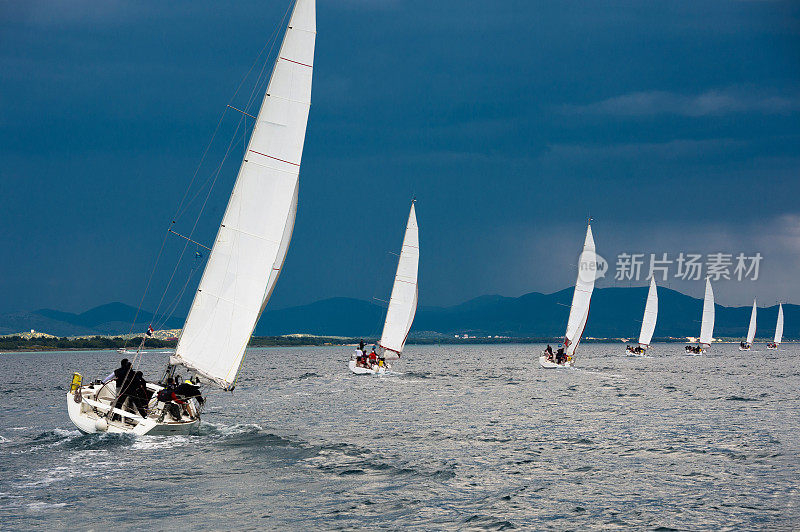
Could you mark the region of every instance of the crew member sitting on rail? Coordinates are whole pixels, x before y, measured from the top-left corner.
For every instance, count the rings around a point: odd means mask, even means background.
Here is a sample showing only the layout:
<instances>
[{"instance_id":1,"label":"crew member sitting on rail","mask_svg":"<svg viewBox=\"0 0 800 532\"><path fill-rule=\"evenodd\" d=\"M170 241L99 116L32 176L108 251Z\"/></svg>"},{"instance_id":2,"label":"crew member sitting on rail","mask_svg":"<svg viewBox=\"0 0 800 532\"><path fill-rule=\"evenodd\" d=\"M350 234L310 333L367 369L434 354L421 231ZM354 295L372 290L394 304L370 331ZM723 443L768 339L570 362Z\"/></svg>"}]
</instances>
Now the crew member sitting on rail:
<instances>
[{"instance_id":1,"label":"crew member sitting on rail","mask_svg":"<svg viewBox=\"0 0 800 532\"><path fill-rule=\"evenodd\" d=\"M176 421L181 421L181 408L178 406L186 403L176 395L174 379L170 376L167 380L167 385L163 389L159 391L157 397L159 402L164 404L161 409L161 414L158 421L163 423L165 413L169 413Z\"/></svg>"}]
</instances>

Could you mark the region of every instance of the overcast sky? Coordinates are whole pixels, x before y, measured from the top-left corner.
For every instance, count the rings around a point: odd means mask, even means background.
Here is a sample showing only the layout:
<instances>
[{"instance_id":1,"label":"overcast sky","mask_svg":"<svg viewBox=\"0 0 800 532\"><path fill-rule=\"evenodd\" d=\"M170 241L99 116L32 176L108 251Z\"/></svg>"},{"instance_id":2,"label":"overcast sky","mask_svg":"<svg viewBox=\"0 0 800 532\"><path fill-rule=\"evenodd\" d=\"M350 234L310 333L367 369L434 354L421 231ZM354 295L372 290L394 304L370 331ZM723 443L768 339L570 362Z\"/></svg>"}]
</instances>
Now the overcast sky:
<instances>
[{"instance_id":1,"label":"overcast sky","mask_svg":"<svg viewBox=\"0 0 800 532\"><path fill-rule=\"evenodd\" d=\"M800 302L800 117L800 3L775 1L611 2L606 1L318 0L318 33L312 104L302 169L299 209L291 248L270 309L336 296L387 298L411 198L416 196L421 241L420 304L449 305L480 295L556 291L572 284L587 217L591 215L598 252L610 262L611 272L599 285L612 287L618 253L716 254L762 254L758 281L721 281L714 286L721 304ZM220 127L197 177L203 184L233 138L233 152L216 181L195 235L210 246L241 159L241 115L224 109L227 103L257 112L258 98L248 103L263 62L256 59L280 23L289 0L225 2L0 1L0 183L2 194L0 217L0 312L48 307L78 312L113 300L137 305L167 228L221 117ZM144 307L155 307L183 242L170 237ZM667 285L698 297L703 282L677 279L674 264ZM175 225L188 232L198 211L190 209ZM185 282L192 260L179 268L177 291ZM194 277L179 308L186 308L197 283ZM207 188L191 188L203 199Z\"/></svg>"}]
</instances>

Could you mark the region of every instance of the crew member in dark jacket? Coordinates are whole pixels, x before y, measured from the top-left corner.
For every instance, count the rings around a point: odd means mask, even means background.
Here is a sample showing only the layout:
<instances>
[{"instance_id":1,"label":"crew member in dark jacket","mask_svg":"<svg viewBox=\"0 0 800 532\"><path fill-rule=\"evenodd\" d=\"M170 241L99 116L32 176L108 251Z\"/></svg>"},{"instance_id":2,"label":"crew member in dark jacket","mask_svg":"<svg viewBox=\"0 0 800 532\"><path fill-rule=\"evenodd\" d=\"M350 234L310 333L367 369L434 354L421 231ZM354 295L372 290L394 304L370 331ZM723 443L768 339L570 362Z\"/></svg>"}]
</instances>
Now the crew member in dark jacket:
<instances>
[{"instance_id":1,"label":"crew member in dark jacket","mask_svg":"<svg viewBox=\"0 0 800 532\"><path fill-rule=\"evenodd\" d=\"M116 399L114 407L121 409L126 399L130 397L131 385L134 378L134 373L132 365L127 359L122 359L120 367L114 371L114 376L116 383Z\"/></svg>"},{"instance_id":2,"label":"crew member in dark jacket","mask_svg":"<svg viewBox=\"0 0 800 532\"><path fill-rule=\"evenodd\" d=\"M134 406L142 417L147 417L147 407L151 394L147 388L145 380L141 371L137 371L130 386L130 390L129 395Z\"/></svg>"},{"instance_id":3,"label":"crew member in dark jacket","mask_svg":"<svg viewBox=\"0 0 800 532\"><path fill-rule=\"evenodd\" d=\"M186 399L195 398L201 406L204 402L204 400L201 395L201 391L198 385L200 379L196 376L191 379L188 379L175 388L175 393L180 397Z\"/></svg>"}]
</instances>

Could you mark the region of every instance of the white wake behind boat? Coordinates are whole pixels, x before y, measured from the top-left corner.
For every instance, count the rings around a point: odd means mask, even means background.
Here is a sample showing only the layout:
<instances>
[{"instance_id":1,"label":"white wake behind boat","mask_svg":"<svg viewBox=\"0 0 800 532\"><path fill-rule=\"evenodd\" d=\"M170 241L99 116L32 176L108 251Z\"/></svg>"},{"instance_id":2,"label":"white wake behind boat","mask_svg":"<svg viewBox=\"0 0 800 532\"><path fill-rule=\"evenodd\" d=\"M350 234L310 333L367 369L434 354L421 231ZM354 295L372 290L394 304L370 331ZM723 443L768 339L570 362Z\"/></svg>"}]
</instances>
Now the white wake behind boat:
<instances>
[{"instance_id":1,"label":"white wake behind boat","mask_svg":"<svg viewBox=\"0 0 800 532\"><path fill-rule=\"evenodd\" d=\"M557 356L550 357L546 350L539 358L540 367L547 369L553 369L573 366L574 360L574 354L579 344L588 319L589 309L597 274L597 263L595 245L590 223L588 224L583 249L579 259L578 273L574 290L564 341L564 357L561 361L557 360Z\"/></svg>"},{"instance_id":2,"label":"white wake behind boat","mask_svg":"<svg viewBox=\"0 0 800 532\"><path fill-rule=\"evenodd\" d=\"M415 201L412 202L406 229L381 337L376 352L383 362L383 366L369 363L363 364L358 362L358 355L361 351L356 350L348 364L351 371L356 374L383 374L390 366L385 361L400 358L402 352L414 319L417 307L418 295L419 234L415 210Z\"/></svg>"},{"instance_id":3,"label":"white wake behind boat","mask_svg":"<svg viewBox=\"0 0 800 532\"><path fill-rule=\"evenodd\" d=\"M774 336L773 342L767 344L767 349L772 350L776 350L782 341L782 338L784 326L784 315L782 307L782 304L779 304L778 314L776 324L776 328Z\"/></svg>"},{"instance_id":4,"label":"white wake behind boat","mask_svg":"<svg viewBox=\"0 0 800 532\"><path fill-rule=\"evenodd\" d=\"M647 356L646 351L650 347L656 324L658 312L658 299L656 283L654 277L651 277L639 338L638 345L634 347L626 346L626 352L627 356L643 357Z\"/></svg>"},{"instance_id":5,"label":"white wake behind boat","mask_svg":"<svg viewBox=\"0 0 800 532\"><path fill-rule=\"evenodd\" d=\"M745 342L741 342L739 348L740 351L747 351L751 350L755 336L756 330L757 306L756 299L754 299L751 314L748 330L747 336Z\"/></svg>"},{"instance_id":6,"label":"white wake behind boat","mask_svg":"<svg viewBox=\"0 0 800 532\"><path fill-rule=\"evenodd\" d=\"M181 366L200 379L200 383L226 390L233 389L252 332L272 293L284 262L293 231L298 197L299 174L310 104L316 29L315 0L296 0L235 184L174 354L169 359L164 380ZM189 432L200 423L200 412L196 404L190 404L181 410L177 420L162 402L151 400L145 417L112 406L118 401L115 382L83 384L81 374L75 374L66 398L70 420L84 433L171 434ZM155 397L162 386L148 382L147 388Z\"/></svg>"},{"instance_id":7,"label":"white wake behind boat","mask_svg":"<svg viewBox=\"0 0 800 532\"><path fill-rule=\"evenodd\" d=\"M698 340L698 347L686 345L685 350L688 355L697 355L704 354L710 346L713 339L713 335L715 316L715 307L713 290L709 278L706 278L706 282L702 315L701 328L700 336Z\"/></svg>"}]
</instances>

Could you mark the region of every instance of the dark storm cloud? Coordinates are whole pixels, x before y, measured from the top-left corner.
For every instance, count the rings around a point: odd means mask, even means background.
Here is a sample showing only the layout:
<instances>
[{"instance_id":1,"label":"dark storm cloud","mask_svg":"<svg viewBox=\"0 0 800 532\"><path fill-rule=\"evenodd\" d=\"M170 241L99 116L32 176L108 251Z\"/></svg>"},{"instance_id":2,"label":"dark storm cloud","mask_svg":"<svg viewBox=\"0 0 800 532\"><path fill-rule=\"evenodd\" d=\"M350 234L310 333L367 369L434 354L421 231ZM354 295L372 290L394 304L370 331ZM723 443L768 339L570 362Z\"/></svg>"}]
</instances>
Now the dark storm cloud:
<instances>
[{"instance_id":1,"label":"dark storm cloud","mask_svg":"<svg viewBox=\"0 0 800 532\"><path fill-rule=\"evenodd\" d=\"M595 216L598 251L608 254L634 248L649 251L764 249L769 272L756 286L766 301L783 293L798 301L800 292L785 275L800 263L795 234L800 177L800 7L794 2L602 2L319 0L315 85L301 180L300 205L292 246L271 306L279 307L336 295L385 298L402 232L411 196L417 195L422 247L420 302L429 305L452 303L488 292L554 291L568 285L587 215ZM51 306L74 311L112 300L137 302L167 226L226 105L247 106L255 78L251 74L235 97L235 90L285 13L289 1L233 3L0 2L0 147L3 212L2 311ZM196 235L203 243L212 240L238 165L238 154L224 166ZM204 182L237 127L238 115L226 114L199 181ZM754 287L738 288L722 289L721 302L745 303ZM171 269L167 265L156 279L162 286ZM191 226L191 212L178 222Z\"/></svg>"}]
</instances>

